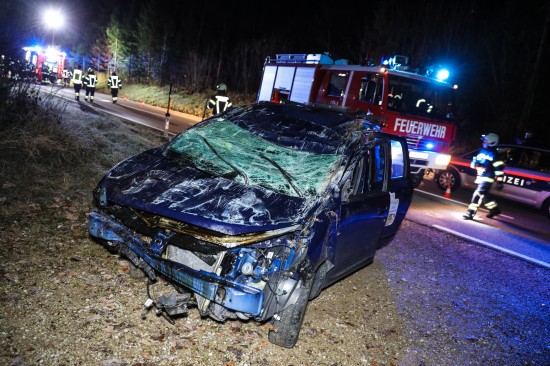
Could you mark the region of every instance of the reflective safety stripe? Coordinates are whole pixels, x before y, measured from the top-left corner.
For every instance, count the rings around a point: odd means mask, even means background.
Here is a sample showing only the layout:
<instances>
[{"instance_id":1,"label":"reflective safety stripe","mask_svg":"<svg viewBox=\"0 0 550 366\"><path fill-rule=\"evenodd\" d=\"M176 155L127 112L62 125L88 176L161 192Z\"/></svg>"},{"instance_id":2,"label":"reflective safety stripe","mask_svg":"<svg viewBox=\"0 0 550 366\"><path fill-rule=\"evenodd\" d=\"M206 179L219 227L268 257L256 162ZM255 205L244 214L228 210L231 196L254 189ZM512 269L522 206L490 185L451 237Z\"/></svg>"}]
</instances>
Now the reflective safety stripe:
<instances>
[{"instance_id":1,"label":"reflective safety stripe","mask_svg":"<svg viewBox=\"0 0 550 366\"><path fill-rule=\"evenodd\" d=\"M483 183L483 182L492 183L495 181L494 178L490 177L478 176L475 181L476 184Z\"/></svg>"},{"instance_id":2,"label":"reflective safety stripe","mask_svg":"<svg viewBox=\"0 0 550 366\"><path fill-rule=\"evenodd\" d=\"M497 201L491 201L487 203L486 202L485 207L488 209L493 209L497 207L498 206L496 202Z\"/></svg>"},{"instance_id":3,"label":"reflective safety stripe","mask_svg":"<svg viewBox=\"0 0 550 366\"><path fill-rule=\"evenodd\" d=\"M119 84L119 81L118 76L111 76L109 79L109 83L111 88L118 88Z\"/></svg>"},{"instance_id":4,"label":"reflective safety stripe","mask_svg":"<svg viewBox=\"0 0 550 366\"><path fill-rule=\"evenodd\" d=\"M228 107L229 103L228 104L229 98L225 96L217 96L216 101L216 111L217 109L220 113L221 112L225 111ZM223 110L220 105L221 104L222 104L223 102Z\"/></svg>"}]
</instances>

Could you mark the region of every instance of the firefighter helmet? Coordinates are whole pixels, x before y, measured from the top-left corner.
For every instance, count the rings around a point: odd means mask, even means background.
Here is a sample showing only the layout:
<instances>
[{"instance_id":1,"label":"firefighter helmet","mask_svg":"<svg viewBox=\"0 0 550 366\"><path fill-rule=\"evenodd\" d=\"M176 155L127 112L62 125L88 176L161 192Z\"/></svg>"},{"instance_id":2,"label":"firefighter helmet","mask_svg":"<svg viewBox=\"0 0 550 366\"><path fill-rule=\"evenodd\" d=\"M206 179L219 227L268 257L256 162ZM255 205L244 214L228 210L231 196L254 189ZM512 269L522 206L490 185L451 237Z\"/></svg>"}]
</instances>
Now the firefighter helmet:
<instances>
[{"instance_id":1,"label":"firefighter helmet","mask_svg":"<svg viewBox=\"0 0 550 366\"><path fill-rule=\"evenodd\" d=\"M488 143L488 146L493 147L497 145L499 141L499 137L497 134L493 133L490 133L486 135L482 135L481 141Z\"/></svg>"},{"instance_id":2,"label":"firefighter helmet","mask_svg":"<svg viewBox=\"0 0 550 366\"><path fill-rule=\"evenodd\" d=\"M219 91L227 91L227 87L225 83L221 83L217 85L216 89Z\"/></svg>"},{"instance_id":3,"label":"firefighter helmet","mask_svg":"<svg viewBox=\"0 0 550 366\"><path fill-rule=\"evenodd\" d=\"M94 71L91 67L89 68L88 68L87 72L93 74L94 72Z\"/></svg>"}]
</instances>

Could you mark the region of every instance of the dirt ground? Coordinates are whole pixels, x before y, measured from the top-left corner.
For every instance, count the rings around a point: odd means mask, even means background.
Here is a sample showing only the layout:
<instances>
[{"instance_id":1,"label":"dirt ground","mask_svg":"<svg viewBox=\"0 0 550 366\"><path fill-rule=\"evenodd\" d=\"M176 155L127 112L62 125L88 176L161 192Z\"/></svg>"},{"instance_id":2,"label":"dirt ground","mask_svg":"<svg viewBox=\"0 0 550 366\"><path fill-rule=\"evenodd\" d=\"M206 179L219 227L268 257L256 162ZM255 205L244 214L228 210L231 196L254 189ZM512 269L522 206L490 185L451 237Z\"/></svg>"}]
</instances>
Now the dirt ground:
<instances>
[{"instance_id":1,"label":"dirt ground","mask_svg":"<svg viewBox=\"0 0 550 366\"><path fill-rule=\"evenodd\" d=\"M147 299L145 278L131 269L127 261L109 252L87 235L87 214L91 209L91 190L109 166L127 156L162 142L153 132L129 125L83 108L67 107L66 124L78 126L78 135L96 146L73 164L48 163L35 158L20 161L16 154L3 154L0 181L0 365L68 365L134 366L173 365L451 365L550 365L550 271L505 256L406 220L394 241L378 252L374 263L330 287L309 303L299 341L294 349L284 349L267 342L268 324L238 321L217 322L201 318L195 308L172 324L150 312L143 318L143 303ZM153 295L172 292L171 287L161 281L152 287Z\"/></svg>"}]
</instances>

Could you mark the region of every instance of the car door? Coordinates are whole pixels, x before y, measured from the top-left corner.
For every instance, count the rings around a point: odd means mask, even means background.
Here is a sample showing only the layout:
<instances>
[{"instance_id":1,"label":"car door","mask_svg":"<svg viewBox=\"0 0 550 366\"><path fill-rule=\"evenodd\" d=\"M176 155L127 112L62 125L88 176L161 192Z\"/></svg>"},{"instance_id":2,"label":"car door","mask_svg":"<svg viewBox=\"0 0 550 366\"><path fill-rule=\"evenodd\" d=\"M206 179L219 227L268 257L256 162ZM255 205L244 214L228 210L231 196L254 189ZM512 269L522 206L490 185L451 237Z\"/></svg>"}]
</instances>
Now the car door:
<instances>
[{"instance_id":1,"label":"car door","mask_svg":"<svg viewBox=\"0 0 550 366\"><path fill-rule=\"evenodd\" d=\"M362 153L360 157L352 168L352 173L342 189L342 200L337 225L338 231L332 257L334 267L327 275L330 283L372 261L378 241L384 227L389 207L389 200L388 187L390 155L389 143L385 140L378 140L372 142L368 149Z\"/></svg>"},{"instance_id":2,"label":"car door","mask_svg":"<svg viewBox=\"0 0 550 366\"><path fill-rule=\"evenodd\" d=\"M382 234L382 239L393 236L399 227L405 216L412 199L413 187L410 177L410 172L406 139L391 135L390 140L391 152L390 156L391 160L391 165L388 190L390 202L388 216L385 222Z\"/></svg>"}]
</instances>

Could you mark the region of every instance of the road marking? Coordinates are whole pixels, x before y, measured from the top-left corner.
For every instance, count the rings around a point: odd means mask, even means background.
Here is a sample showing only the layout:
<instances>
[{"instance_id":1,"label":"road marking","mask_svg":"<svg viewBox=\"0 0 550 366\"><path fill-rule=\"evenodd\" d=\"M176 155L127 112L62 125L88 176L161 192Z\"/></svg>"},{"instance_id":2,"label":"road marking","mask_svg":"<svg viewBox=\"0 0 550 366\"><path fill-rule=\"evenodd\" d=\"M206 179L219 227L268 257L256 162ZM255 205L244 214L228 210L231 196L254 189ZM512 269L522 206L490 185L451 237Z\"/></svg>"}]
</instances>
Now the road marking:
<instances>
[{"instance_id":1,"label":"road marking","mask_svg":"<svg viewBox=\"0 0 550 366\"><path fill-rule=\"evenodd\" d=\"M516 252L503 248L491 243L475 238L447 228L441 226L433 223L432 227L445 232L477 243L488 247L525 260L534 264L539 265L548 269L550 269L550 264Z\"/></svg>"},{"instance_id":2,"label":"road marking","mask_svg":"<svg viewBox=\"0 0 550 366\"><path fill-rule=\"evenodd\" d=\"M467 207L468 205L469 207L469 203L465 203L455 200L444 197L440 195L435 194L416 188L415 191L418 191L425 194L438 198L445 200L451 201L451 202L459 204ZM516 219L514 217L503 214L499 214L498 216L502 217L512 220ZM484 210L486 209L480 208L480 210Z\"/></svg>"}]
</instances>

